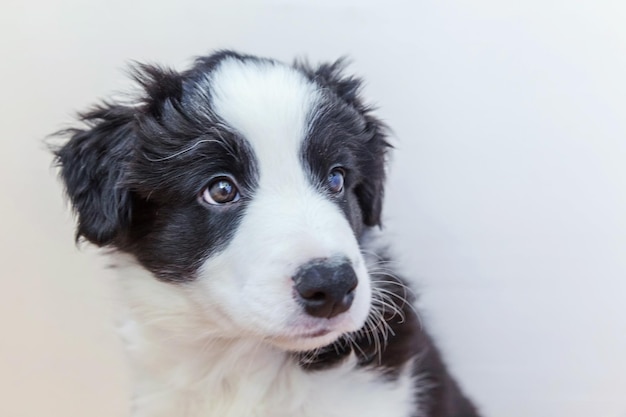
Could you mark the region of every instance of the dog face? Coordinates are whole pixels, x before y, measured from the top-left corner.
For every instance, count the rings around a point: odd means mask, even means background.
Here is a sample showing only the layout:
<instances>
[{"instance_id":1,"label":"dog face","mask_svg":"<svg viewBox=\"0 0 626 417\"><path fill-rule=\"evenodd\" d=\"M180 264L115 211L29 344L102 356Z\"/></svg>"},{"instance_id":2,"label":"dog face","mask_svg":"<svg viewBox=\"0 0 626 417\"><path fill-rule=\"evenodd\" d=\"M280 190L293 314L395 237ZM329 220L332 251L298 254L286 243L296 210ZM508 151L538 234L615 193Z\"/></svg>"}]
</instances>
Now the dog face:
<instances>
[{"instance_id":1,"label":"dog face","mask_svg":"<svg viewBox=\"0 0 626 417\"><path fill-rule=\"evenodd\" d=\"M78 217L77 236L133 256L142 267L167 284L181 286L205 316L221 323L222 337L255 337L287 350L306 350L327 345L344 333L359 329L368 317L371 301L370 279L358 242L366 228L379 225L383 189L385 152L388 146L383 128L358 98L359 81L341 74L341 62L314 68L301 64L290 66L270 60L224 52L198 59L192 69L182 73L142 65L134 75L145 93L135 105L105 104L82 116L88 127L68 131L72 138L56 152L63 180Z\"/></svg>"}]
</instances>

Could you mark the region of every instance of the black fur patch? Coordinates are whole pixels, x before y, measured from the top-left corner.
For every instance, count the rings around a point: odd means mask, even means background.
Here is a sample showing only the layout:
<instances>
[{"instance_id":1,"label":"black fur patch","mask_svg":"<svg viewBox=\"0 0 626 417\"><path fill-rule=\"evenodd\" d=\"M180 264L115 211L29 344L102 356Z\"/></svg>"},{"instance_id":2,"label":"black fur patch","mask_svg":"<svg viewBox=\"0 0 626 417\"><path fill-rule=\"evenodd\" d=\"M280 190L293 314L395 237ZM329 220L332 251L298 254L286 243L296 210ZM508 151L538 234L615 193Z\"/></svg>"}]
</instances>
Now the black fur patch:
<instances>
[{"instance_id":1,"label":"black fur patch","mask_svg":"<svg viewBox=\"0 0 626 417\"><path fill-rule=\"evenodd\" d=\"M204 259L224 247L234 234L247 204L253 197L258 180L257 163L248 142L230 130L212 113L203 77L210 61L198 60L197 66L182 75L170 70L153 66L138 65L132 74L145 91L139 106L126 106L106 103L81 116L87 127L61 132L71 139L55 152L67 193L78 216L77 237L82 237L99 246L109 246L134 255L141 264L161 279L171 281L186 281L192 279ZM230 207L215 207L200 203L199 196L213 177L228 174L237 179L242 198ZM234 56L225 52L222 56Z\"/></svg>"},{"instance_id":2,"label":"black fur patch","mask_svg":"<svg viewBox=\"0 0 626 417\"><path fill-rule=\"evenodd\" d=\"M383 123L372 115L372 109L363 103L359 95L361 80L343 74L344 60L339 60L331 64L324 64L316 68L304 63L296 63L295 67L303 72L312 81L320 86L324 95L324 103L311 127L308 138L305 142L303 153L307 165L319 178L332 162L347 167L349 192L355 196L362 211L362 222L353 225L355 230L364 226L374 226L381 225L381 215L384 190L386 153L390 145L386 139L387 129ZM347 212L351 210L347 201L343 209Z\"/></svg>"},{"instance_id":3,"label":"black fur patch","mask_svg":"<svg viewBox=\"0 0 626 417\"><path fill-rule=\"evenodd\" d=\"M55 151L57 164L61 166L60 175L65 184L67 194L78 217L77 238L83 237L100 246L111 244L119 232L131 225L132 213L131 197L129 191L121 185L131 159L135 139L134 130L134 111L128 107L104 103L90 111L80 115L80 119L85 122L86 127L81 129L70 129L60 133L71 136L71 141Z\"/></svg>"}]
</instances>

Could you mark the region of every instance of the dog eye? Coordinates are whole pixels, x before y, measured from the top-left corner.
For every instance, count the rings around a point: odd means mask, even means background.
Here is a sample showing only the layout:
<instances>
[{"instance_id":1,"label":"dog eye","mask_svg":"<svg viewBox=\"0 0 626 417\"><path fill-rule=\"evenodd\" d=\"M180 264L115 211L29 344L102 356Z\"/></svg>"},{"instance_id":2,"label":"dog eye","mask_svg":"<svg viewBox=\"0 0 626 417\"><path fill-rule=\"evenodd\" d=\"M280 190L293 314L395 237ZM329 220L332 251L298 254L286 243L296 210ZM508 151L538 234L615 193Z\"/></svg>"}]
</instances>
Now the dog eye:
<instances>
[{"instance_id":1,"label":"dog eye","mask_svg":"<svg viewBox=\"0 0 626 417\"><path fill-rule=\"evenodd\" d=\"M226 177L221 177L212 181L202 192L202 197L205 202L215 205L220 205L235 202L239 200L240 196L238 189L232 180Z\"/></svg>"},{"instance_id":2,"label":"dog eye","mask_svg":"<svg viewBox=\"0 0 626 417\"><path fill-rule=\"evenodd\" d=\"M333 193L339 193L344 189L345 171L341 168L334 168L329 174L327 178L327 183L329 190Z\"/></svg>"}]
</instances>

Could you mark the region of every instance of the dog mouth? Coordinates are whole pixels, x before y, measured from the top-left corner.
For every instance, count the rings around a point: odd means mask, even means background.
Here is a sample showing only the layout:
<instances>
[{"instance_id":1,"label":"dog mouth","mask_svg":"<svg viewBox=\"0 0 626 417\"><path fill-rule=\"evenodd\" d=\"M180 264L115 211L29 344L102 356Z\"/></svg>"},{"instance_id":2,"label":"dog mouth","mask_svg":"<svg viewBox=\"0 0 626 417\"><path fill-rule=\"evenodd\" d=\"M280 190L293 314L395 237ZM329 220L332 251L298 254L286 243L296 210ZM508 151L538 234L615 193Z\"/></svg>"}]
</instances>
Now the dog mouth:
<instances>
[{"instance_id":1,"label":"dog mouth","mask_svg":"<svg viewBox=\"0 0 626 417\"><path fill-rule=\"evenodd\" d=\"M332 332L332 330L327 328L323 328L318 330L304 333L300 335L295 336L297 337L302 338L315 338L325 336Z\"/></svg>"},{"instance_id":2,"label":"dog mouth","mask_svg":"<svg viewBox=\"0 0 626 417\"><path fill-rule=\"evenodd\" d=\"M274 337L268 340L270 343L284 350L294 352L303 352L322 347L330 344L337 340L341 336L341 332L333 331L329 329L316 330L316 331Z\"/></svg>"},{"instance_id":3,"label":"dog mouth","mask_svg":"<svg viewBox=\"0 0 626 417\"><path fill-rule=\"evenodd\" d=\"M269 342L283 349L290 351L306 351L328 345L334 342L344 334L354 330L352 322L348 317L341 315L344 317L335 317L330 319L319 320L306 320L293 325L287 330L269 338Z\"/></svg>"},{"instance_id":4,"label":"dog mouth","mask_svg":"<svg viewBox=\"0 0 626 417\"><path fill-rule=\"evenodd\" d=\"M314 339L327 336L331 334L339 334L343 331L335 326L327 324L322 326L303 326L300 328L293 329L281 335L278 335L278 338L289 340Z\"/></svg>"}]
</instances>

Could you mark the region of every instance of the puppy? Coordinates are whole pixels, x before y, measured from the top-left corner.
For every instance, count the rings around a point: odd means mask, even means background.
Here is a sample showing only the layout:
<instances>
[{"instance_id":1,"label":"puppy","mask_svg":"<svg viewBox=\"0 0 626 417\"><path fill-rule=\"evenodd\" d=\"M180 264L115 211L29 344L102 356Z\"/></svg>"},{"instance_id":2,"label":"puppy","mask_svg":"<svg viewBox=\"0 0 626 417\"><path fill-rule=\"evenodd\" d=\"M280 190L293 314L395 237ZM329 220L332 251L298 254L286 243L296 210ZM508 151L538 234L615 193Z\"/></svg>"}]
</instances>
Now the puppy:
<instances>
[{"instance_id":1,"label":"puppy","mask_svg":"<svg viewBox=\"0 0 626 417\"><path fill-rule=\"evenodd\" d=\"M131 104L106 102L81 115L84 126L62 132L70 139L55 150L61 176L77 217L77 239L84 239L108 251L119 273L121 333L127 345L134 376L133 417L369 417L470 417L478 414L446 370L438 352L419 322L410 287L390 269L389 259L379 233L388 144L385 128L359 96L360 80L344 75L341 61L315 67L302 63L287 65L274 60L222 51L197 59L191 68L183 72L139 64L133 74L142 91Z\"/></svg>"}]
</instances>

